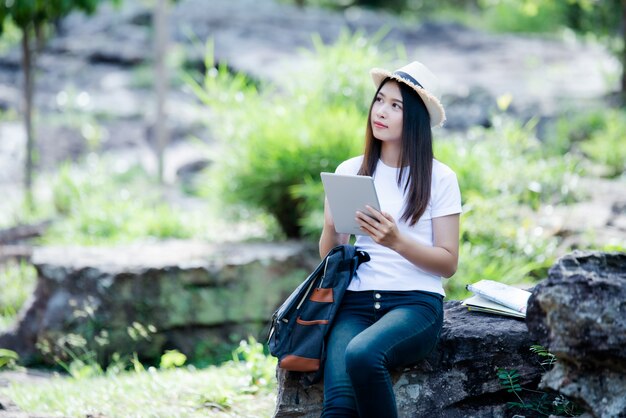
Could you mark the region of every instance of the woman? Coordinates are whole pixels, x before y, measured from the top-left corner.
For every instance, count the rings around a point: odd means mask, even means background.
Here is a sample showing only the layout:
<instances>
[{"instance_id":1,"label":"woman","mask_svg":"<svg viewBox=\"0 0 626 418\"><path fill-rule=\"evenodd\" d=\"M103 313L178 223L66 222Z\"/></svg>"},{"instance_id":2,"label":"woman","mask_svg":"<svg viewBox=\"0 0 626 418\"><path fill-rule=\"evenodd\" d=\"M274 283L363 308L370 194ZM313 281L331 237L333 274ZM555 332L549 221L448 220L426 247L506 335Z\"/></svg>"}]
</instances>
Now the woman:
<instances>
[{"instance_id":1,"label":"woman","mask_svg":"<svg viewBox=\"0 0 626 418\"><path fill-rule=\"evenodd\" d=\"M460 193L455 173L447 166L433 158L431 126L440 126L445 119L444 108L432 92L437 78L420 62L413 62L392 73L377 68L370 71L377 90L370 109L366 131L364 155L344 161L337 169L337 173L373 176L381 208L381 212L368 207L368 214L358 212L354 215L364 235L357 236L355 245L369 253L372 260L360 266L343 299L328 339L324 376L324 402L323 417L396 417L397 409L389 371L422 360L435 346L442 326L444 293L441 277L449 278L455 273L458 261L459 237ZM334 246L348 243L349 235L335 233L333 220L326 201L325 206L325 222L319 244L320 257L324 257Z\"/></svg>"}]
</instances>

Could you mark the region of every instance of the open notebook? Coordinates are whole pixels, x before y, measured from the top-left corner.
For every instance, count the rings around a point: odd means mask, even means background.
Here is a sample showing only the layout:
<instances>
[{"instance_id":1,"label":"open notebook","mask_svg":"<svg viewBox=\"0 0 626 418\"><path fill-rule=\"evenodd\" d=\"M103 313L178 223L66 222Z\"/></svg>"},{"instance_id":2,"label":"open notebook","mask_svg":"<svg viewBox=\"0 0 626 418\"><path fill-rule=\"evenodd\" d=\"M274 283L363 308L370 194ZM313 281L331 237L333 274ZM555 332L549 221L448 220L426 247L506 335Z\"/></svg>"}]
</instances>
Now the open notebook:
<instances>
[{"instance_id":1,"label":"open notebook","mask_svg":"<svg viewBox=\"0 0 626 418\"><path fill-rule=\"evenodd\" d=\"M527 302L532 292L521 289L517 287L494 281L488 280L481 280L475 283L467 285L467 289L473 293L473 296L463 301L463 305L468 307L470 311L474 311L485 312L522 318L526 317Z\"/></svg>"}]
</instances>

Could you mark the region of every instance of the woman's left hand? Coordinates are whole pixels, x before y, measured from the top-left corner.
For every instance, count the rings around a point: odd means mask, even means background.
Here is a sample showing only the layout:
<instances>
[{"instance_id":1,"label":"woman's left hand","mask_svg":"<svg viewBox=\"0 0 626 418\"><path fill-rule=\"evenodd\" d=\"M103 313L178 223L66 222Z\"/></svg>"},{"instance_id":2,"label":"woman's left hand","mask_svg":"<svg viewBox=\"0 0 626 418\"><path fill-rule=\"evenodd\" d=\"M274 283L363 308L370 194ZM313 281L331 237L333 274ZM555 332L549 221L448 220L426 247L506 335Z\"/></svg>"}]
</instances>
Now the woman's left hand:
<instances>
[{"instance_id":1,"label":"woman's left hand","mask_svg":"<svg viewBox=\"0 0 626 418\"><path fill-rule=\"evenodd\" d=\"M367 205L366 208L370 214L366 214L360 211L356 211L356 220L362 230L365 232L377 243L387 247L392 248L396 245L400 237L400 233L393 217L389 214L385 212L381 212Z\"/></svg>"}]
</instances>

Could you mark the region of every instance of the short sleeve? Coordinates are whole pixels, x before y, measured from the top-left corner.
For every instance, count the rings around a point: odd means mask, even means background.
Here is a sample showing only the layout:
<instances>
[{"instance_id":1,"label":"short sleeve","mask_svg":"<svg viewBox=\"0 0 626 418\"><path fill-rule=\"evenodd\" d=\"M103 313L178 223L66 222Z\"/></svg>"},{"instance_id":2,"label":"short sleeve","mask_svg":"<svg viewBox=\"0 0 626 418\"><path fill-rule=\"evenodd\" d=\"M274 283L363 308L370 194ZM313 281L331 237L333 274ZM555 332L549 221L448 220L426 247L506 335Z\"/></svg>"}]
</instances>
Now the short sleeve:
<instances>
[{"instance_id":1,"label":"short sleeve","mask_svg":"<svg viewBox=\"0 0 626 418\"><path fill-rule=\"evenodd\" d=\"M360 169L363 158L362 155L347 160L343 162L336 168L335 172L336 174L351 175L356 175Z\"/></svg>"},{"instance_id":2,"label":"short sleeve","mask_svg":"<svg viewBox=\"0 0 626 418\"><path fill-rule=\"evenodd\" d=\"M459 187L456 174L452 170L448 169L434 180L432 187L432 196L431 200L432 204L431 209L431 217L434 218L461 213L462 211L460 188Z\"/></svg>"}]
</instances>

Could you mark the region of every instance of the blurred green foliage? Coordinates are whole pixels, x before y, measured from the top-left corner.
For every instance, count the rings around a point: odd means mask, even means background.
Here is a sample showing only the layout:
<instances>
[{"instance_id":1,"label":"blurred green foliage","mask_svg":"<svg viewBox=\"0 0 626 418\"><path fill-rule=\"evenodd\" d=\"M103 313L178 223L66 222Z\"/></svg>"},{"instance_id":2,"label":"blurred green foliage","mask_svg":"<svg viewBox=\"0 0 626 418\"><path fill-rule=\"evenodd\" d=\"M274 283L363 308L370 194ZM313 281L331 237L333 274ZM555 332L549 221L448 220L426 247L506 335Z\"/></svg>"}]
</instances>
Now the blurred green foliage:
<instances>
[{"instance_id":1,"label":"blurred green foliage","mask_svg":"<svg viewBox=\"0 0 626 418\"><path fill-rule=\"evenodd\" d=\"M476 18L480 19L481 27L499 31L526 32L551 32L566 26L579 32L593 32L605 34L616 34L620 23L620 11L622 6L620 0L282 0L303 5L340 9L356 6L375 9L383 9L420 19L441 16L455 16L463 20L468 19L476 22Z\"/></svg>"},{"instance_id":2,"label":"blurred green foliage","mask_svg":"<svg viewBox=\"0 0 626 418\"><path fill-rule=\"evenodd\" d=\"M45 243L84 245L107 244L133 241L139 238L186 238L191 236L190 226L184 222L180 213L162 201L162 197L158 189L152 184L148 174L137 166L117 172L113 170L103 161L93 158L84 167L67 163L61 167L53 182L52 191L52 201L57 214L62 215L51 227L41 241Z\"/></svg>"},{"instance_id":3,"label":"blurred green foliage","mask_svg":"<svg viewBox=\"0 0 626 418\"><path fill-rule=\"evenodd\" d=\"M624 141L624 132L626 132L626 109L602 108L594 109L584 113L576 112L567 112L557 121L550 141L545 146L551 148L553 153L574 154L581 155L597 166L597 171L610 178L622 176L626 171L626 141Z\"/></svg>"},{"instance_id":4,"label":"blurred green foliage","mask_svg":"<svg viewBox=\"0 0 626 418\"><path fill-rule=\"evenodd\" d=\"M11 20L7 20L4 24L3 29L0 33L0 55L3 55L9 52L14 47L19 44L21 36L19 28Z\"/></svg>"},{"instance_id":5,"label":"blurred green foliage","mask_svg":"<svg viewBox=\"0 0 626 418\"><path fill-rule=\"evenodd\" d=\"M210 45L205 64L208 72L198 79L188 72L184 77L185 81L210 109L212 127L223 142L219 157L203 183L202 194L213 203L224 200L237 208L241 218L256 216L261 210L275 218L287 237L302 236L317 240L323 221L323 189L319 180L319 171L333 171L341 161L361 153L366 113L373 87L365 71L374 66L391 67L406 57L404 51L387 48L382 40L386 32L382 31L369 39L362 34L343 32L336 43L327 46L318 36L313 38L314 50L306 55L309 71L305 78L296 73L286 73L278 85L265 84L231 72L225 63L216 65ZM463 195L464 213L462 217L462 258L456 280L447 281L450 298L463 297L465 282L479 278L516 282L542 277L555 256L559 241L537 221L537 211L549 205L567 204L576 200L575 181L590 164L603 167L602 172L611 178L625 175L626 142L622 140L626 127L626 112L615 109L603 109L582 113L566 113L542 141L537 140L535 120L523 123L495 114L490 128L476 128L462 134L447 135L436 131L436 156L457 172ZM141 167L130 167L120 171L109 162L92 159L82 164L65 164L53 178L51 193L52 209L41 209L46 217L59 216L41 243L90 245L119 243L148 238L207 238L209 218L201 221L163 202L163 196ZM0 297L0 316L8 323L31 291L16 278L35 276L26 266L11 266L0 274L8 284ZM517 2L527 8L544 7L542 1ZM513 7L510 1L491 1L490 7ZM22 221L33 219L21 214ZM220 207L218 216L225 216Z\"/></svg>"},{"instance_id":6,"label":"blurred green foliage","mask_svg":"<svg viewBox=\"0 0 626 418\"><path fill-rule=\"evenodd\" d=\"M452 298L463 297L465 283L480 279L488 279L511 283L542 279L556 256L558 240L540 225L535 211L547 205L561 205L574 202L577 198L575 191L576 181L582 170L581 159L573 154L551 153L551 149L543 145L536 137L534 119L524 124L496 114L492 119L493 126L489 128L475 128L465 134L435 141L435 156L450 166L457 173L462 193L464 212L461 219L461 259L455 279L446 281L446 290Z\"/></svg>"},{"instance_id":7,"label":"blurred green foliage","mask_svg":"<svg viewBox=\"0 0 626 418\"><path fill-rule=\"evenodd\" d=\"M187 356L178 350L168 350L161 356L160 363L160 369L170 369L178 367L182 367L187 361Z\"/></svg>"},{"instance_id":8,"label":"blurred green foliage","mask_svg":"<svg viewBox=\"0 0 626 418\"><path fill-rule=\"evenodd\" d=\"M494 31L501 32L550 32L561 28L567 23L566 19L568 8L572 6L570 1L537 0L479 0L478 3L481 16L480 18L484 23L486 27Z\"/></svg>"},{"instance_id":9,"label":"blurred green foliage","mask_svg":"<svg viewBox=\"0 0 626 418\"><path fill-rule=\"evenodd\" d=\"M10 369L15 367L19 359L19 355L14 351L0 348L0 369L5 368Z\"/></svg>"},{"instance_id":10,"label":"blurred green foliage","mask_svg":"<svg viewBox=\"0 0 626 418\"><path fill-rule=\"evenodd\" d=\"M230 73L224 63L217 68L210 66L202 83L189 78L197 94L210 108L216 122L212 125L223 143L222 152L208 176L207 189L218 190L231 202L265 210L275 216L287 236L305 236L317 241L323 222L323 190L319 178L319 171L333 171L341 161L361 153L368 98L374 91L365 72L374 65L387 66L402 53L382 57L360 33L351 36L345 35L334 45L317 44L315 55L309 56L311 72L306 78L286 75L280 85L253 85L243 75ZM613 167L613 176L623 172L622 144L617 139L623 122L617 110L596 115L567 116L567 124L559 122L543 141L537 139L535 118L523 123L501 114L493 114L490 128L478 127L457 135L436 130L435 155L457 172L463 196L464 212L462 218L461 261L456 280L445 282L451 299L465 296L464 284L482 278L507 282L534 281L544 276L557 254L559 239L545 226L539 223L538 211L551 205L566 205L577 201L576 182L591 160ZM580 126L584 126L590 133L581 136Z\"/></svg>"},{"instance_id":11,"label":"blurred green foliage","mask_svg":"<svg viewBox=\"0 0 626 418\"><path fill-rule=\"evenodd\" d=\"M60 1L24 0L10 0L0 2L0 35L3 34L4 25L9 19L19 27L25 29L51 23L58 19L65 17L73 11L78 10L88 13L92 13L96 10L97 6L105 0L64 0ZM111 0L114 4L119 4L121 0Z\"/></svg>"},{"instance_id":12,"label":"blurred green foliage","mask_svg":"<svg viewBox=\"0 0 626 418\"><path fill-rule=\"evenodd\" d=\"M348 35L345 31L333 46L326 46L317 37L314 41L316 51L308 57L310 62L306 78L296 73L284 75L279 85L263 85L258 88L241 74L231 74L224 64L215 68L210 47L207 56L207 74L201 84L189 76L188 81L200 99L210 106L213 117L211 124L217 137L223 138L224 149L207 180L207 193L214 193L216 189L229 202L244 202L254 208L260 208L273 215L288 238L302 236L305 215L311 208L311 203L306 198L308 192L301 187L319 181L319 171L333 171L340 162L360 151L364 129L363 118L372 89L371 82L358 74L377 63L390 61L391 55L376 46L376 39L367 39L361 34Z\"/></svg>"},{"instance_id":13,"label":"blurred green foliage","mask_svg":"<svg viewBox=\"0 0 626 418\"><path fill-rule=\"evenodd\" d=\"M383 32L374 39L345 32L335 45L325 45L319 37L314 38L315 51L308 56L312 72L305 77L286 73L281 85L267 85L230 72L225 63L216 67L211 54L207 54L207 74L200 81L188 74L184 79L211 109L213 127L223 143L223 151L205 183L204 196L217 196L253 212L263 209L277 218L286 235L318 238L323 219L323 189L319 180L319 171L333 171L338 163L361 152L365 114L374 88L364 71L373 66L393 67L392 61L404 58L404 53L377 47ZM523 123L495 114L490 128L475 128L463 134L446 135L436 130L435 155L457 172L463 195L461 261L455 278L445 282L449 299L465 297L465 283L482 278L514 283L542 278L556 255L559 239L538 222L537 211L547 206L575 202L575 182L589 162L602 165L609 177L624 176L626 156L626 114L623 110L605 109L597 111L564 115L543 142L537 139L535 120ZM266 356L262 345L253 340L241 344L233 353L233 360L219 369L211 368L199 374L194 369L146 372L137 358L113 357L105 373L89 354L76 351L84 342L67 335L78 355L65 365L74 379L36 388L16 385L5 390L25 409L68 414L85 414L96 406L99 411L109 414L154 411L160 414L173 404L178 414L182 407L170 398L184 399L191 415L214 410L244 413L245 398L273 390L275 359ZM202 236L202 226L185 221L185 214L164 203L147 174L139 167L119 170L101 160L83 165L64 165L54 177L51 197L59 219L41 241L45 243L106 244L146 238ZM577 30L592 30L616 17L617 1L571 0L567 4L546 0L432 1L396 0L392 2L370 1L361 4L437 9L438 5L483 11L490 28L498 30L545 31L560 25L576 26ZM14 262L0 269L0 330L11 321L34 287L36 272L32 266ZM164 353L162 369L184 364L179 352ZM306 2L333 3L349 6L348 0L310 0ZM0 352L0 362L12 360L14 355ZM625 251L625 247L607 246L605 250ZM105 374L116 378L102 381ZM172 387L182 389L172 395Z\"/></svg>"},{"instance_id":14,"label":"blurred green foliage","mask_svg":"<svg viewBox=\"0 0 626 418\"><path fill-rule=\"evenodd\" d=\"M256 341L255 337L249 337L247 341L245 340L240 341L239 345L232 353L233 363L245 369L250 379L249 384L250 389L255 392L262 389L273 386L275 380L277 359L269 354L264 345Z\"/></svg>"}]
</instances>

